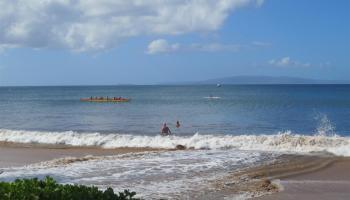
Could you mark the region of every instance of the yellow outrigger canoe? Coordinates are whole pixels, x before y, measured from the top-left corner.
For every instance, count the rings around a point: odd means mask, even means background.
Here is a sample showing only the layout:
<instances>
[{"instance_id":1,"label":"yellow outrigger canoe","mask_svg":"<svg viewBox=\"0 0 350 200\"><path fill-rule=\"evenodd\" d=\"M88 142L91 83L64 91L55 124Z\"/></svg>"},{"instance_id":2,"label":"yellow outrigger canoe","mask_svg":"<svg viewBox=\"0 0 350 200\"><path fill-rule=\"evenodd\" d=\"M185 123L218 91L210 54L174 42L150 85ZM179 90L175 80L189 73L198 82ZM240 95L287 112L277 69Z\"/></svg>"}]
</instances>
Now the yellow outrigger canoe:
<instances>
[{"instance_id":1,"label":"yellow outrigger canoe","mask_svg":"<svg viewBox=\"0 0 350 200\"><path fill-rule=\"evenodd\" d=\"M97 99L85 98L81 98L80 101L87 102L128 102L132 99L128 98L114 99L113 98L111 99Z\"/></svg>"}]
</instances>

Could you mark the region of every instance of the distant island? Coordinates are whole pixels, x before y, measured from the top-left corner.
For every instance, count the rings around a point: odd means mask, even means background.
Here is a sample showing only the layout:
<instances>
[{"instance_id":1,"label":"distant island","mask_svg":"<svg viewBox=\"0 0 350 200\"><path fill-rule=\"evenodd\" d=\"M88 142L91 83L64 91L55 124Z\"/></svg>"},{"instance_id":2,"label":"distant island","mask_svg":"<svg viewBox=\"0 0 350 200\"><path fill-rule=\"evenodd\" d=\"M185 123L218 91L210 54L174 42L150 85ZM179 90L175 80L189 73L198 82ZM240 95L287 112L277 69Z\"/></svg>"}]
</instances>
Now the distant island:
<instances>
[{"instance_id":1,"label":"distant island","mask_svg":"<svg viewBox=\"0 0 350 200\"><path fill-rule=\"evenodd\" d=\"M282 76L275 77L273 76L234 76L230 77L226 77L222 78L210 79L201 81L185 82L173 83L169 83L167 84L176 85L182 85L187 84L200 85L223 84L230 85L261 84L350 84L350 80L328 80L310 79L294 77Z\"/></svg>"}]
</instances>

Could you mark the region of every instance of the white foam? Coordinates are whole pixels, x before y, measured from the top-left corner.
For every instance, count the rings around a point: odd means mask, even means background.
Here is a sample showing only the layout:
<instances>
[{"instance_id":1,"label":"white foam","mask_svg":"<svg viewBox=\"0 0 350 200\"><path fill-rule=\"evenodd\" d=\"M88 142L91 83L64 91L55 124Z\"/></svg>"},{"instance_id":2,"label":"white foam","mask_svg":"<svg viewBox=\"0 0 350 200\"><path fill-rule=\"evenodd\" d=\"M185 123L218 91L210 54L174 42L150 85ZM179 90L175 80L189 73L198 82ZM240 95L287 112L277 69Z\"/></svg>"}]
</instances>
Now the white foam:
<instances>
[{"instance_id":1,"label":"white foam","mask_svg":"<svg viewBox=\"0 0 350 200\"><path fill-rule=\"evenodd\" d=\"M183 145L188 148L201 149L212 149L233 148L241 150L250 150L269 151L297 153L320 152L327 152L342 156L350 156L350 138L335 135L329 136L319 134L311 136L305 135L293 134L289 131L273 135L240 135L236 136L232 135L202 135L197 133L192 136L170 136L166 137L158 136L146 136L122 134L81 133L71 131L63 132L49 132L27 131L22 131L6 130L2 129L0 132L0 141L20 143L32 143L55 144L60 144L78 146L99 146L103 148L136 147L166 148L169 149L174 148L178 145Z\"/></svg>"},{"instance_id":2,"label":"white foam","mask_svg":"<svg viewBox=\"0 0 350 200\"><path fill-rule=\"evenodd\" d=\"M319 123L316 131L317 133L317 135L325 136L330 135L334 135L335 133L335 127L332 123L327 116L328 115L323 114L319 114L318 116L317 114L316 121L317 119Z\"/></svg>"},{"instance_id":3,"label":"white foam","mask_svg":"<svg viewBox=\"0 0 350 200\"><path fill-rule=\"evenodd\" d=\"M102 189L107 187L111 187L118 191L130 188L145 199L175 199L180 196L191 200L190 195L195 195L211 186L210 181L216 180L228 174L228 172L256 164L255 163L275 158L273 154L249 151L223 150L211 150L197 151L193 151L173 151L142 153L137 153L126 155L106 156L90 158L79 162L63 162L56 160L31 165L23 167L6 168L0 176L0 181L12 181L17 178L29 178L36 177L41 178L50 175L61 183L75 183L87 185L94 185Z\"/></svg>"}]
</instances>

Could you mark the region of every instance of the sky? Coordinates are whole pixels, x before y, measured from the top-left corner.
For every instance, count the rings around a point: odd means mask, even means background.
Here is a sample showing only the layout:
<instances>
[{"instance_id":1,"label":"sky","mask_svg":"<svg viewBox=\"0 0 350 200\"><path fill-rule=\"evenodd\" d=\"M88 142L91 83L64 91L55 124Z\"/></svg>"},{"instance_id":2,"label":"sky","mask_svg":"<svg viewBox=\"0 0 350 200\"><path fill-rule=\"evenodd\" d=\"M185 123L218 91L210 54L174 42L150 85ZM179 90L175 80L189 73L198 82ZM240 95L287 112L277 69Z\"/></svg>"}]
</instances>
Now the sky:
<instances>
[{"instance_id":1,"label":"sky","mask_svg":"<svg viewBox=\"0 0 350 200\"><path fill-rule=\"evenodd\" d=\"M215 78L246 75L251 76L285 76L332 80L350 80L350 0L189 0L24 0L0 0L0 86L55 85L104 85L127 84L151 84L175 82L197 81Z\"/></svg>"}]
</instances>

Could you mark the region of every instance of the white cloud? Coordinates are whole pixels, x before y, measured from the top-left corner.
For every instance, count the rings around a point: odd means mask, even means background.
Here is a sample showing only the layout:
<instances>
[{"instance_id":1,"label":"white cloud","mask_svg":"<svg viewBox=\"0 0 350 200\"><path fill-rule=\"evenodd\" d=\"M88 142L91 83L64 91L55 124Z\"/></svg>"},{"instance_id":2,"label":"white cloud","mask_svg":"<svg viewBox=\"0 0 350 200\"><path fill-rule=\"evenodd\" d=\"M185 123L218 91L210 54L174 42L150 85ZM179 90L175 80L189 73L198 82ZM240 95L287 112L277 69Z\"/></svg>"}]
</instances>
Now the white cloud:
<instances>
[{"instance_id":1,"label":"white cloud","mask_svg":"<svg viewBox=\"0 0 350 200\"><path fill-rule=\"evenodd\" d=\"M158 39L151 42L148 46L147 53L149 54L164 53L169 52L173 52L179 50L180 46L180 45L176 43L177 44L169 44L166 40L162 39Z\"/></svg>"},{"instance_id":2,"label":"white cloud","mask_svg":"<svg viewBox=\"0 0 350 200\"><path fill-rule=\"evenodd\" d=\"M213 43L210 43L206 44L192 44L189 46L189 50L198 51L210 52L227 51L235 51L235 52L240 50L242 46L238 44L229 44Z\"/></svg>"},{"instance_id":3,"label":"white cloud","mask_svg":"<svg viewBox=\"0 0 350 200\"><path fill-rule=\"evenodd\" d=\"M291 58L287 56L277 60L273 59L268 62L271 65L281 67L310 67L311 65L311 63L307 62L300 62L296 60L292 60Z\"/></svg>"},{"instance_id":4,"label":"white cloud","mask_svg":"<svg viewBox=\"0 0 350 200\"><path fill-rule=\"evenodd\" d=\"M259 6L264 2L260 0L173 0L169 1L161 0L46 0L0 0L0 46L4 48L12 47L49 48L64 48L76 51L98 50L112 48L118 45L120 41L130 37L141 35L170 35L183 34L193 32L203 32L218 30L231 11L240 7L248 5L255 5Z\"/></svg>"},{"instance_id":5,"label":"white cloud","mask_svg":"<svg viewBox=\"0 0 350 200\"><path fill-rule=\"evenodd\" d=\"M240 45L228 44L213 43L201 44L196 43L190 44L183 44L175 43L171 44L167 41L163 39L158 39L153 41L148 45L148 47L146 53L150 54L165 53L189 51L198 51L207 52L228 51L237 51L240 49Z\"/></svg>"},{"instance_id":6,"label":"white cloud","mask_svg":"<svg viewBox=\"0 0 350 200\"><path fill-rule=\"evenodd\" d=\"M258 44L253 43L244 45L238 44L234 44L212 43L203 43L205 44L200 43L184 44L174 43L172 44L167 41L163 39L158 39L151 42L150 43L147 48L146 53L151 54L163 53L191 51L210 52L229 51L233 52L237 52L243 49L249 49L263 47L267 46L267 44L270 45L269 43L264 43L262 42Z\"/></svg>"}]
</instances>

